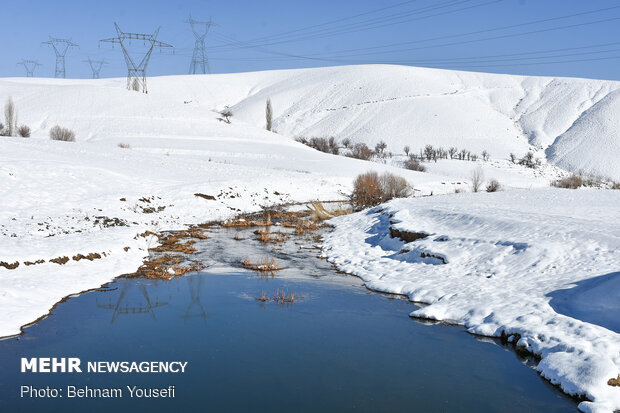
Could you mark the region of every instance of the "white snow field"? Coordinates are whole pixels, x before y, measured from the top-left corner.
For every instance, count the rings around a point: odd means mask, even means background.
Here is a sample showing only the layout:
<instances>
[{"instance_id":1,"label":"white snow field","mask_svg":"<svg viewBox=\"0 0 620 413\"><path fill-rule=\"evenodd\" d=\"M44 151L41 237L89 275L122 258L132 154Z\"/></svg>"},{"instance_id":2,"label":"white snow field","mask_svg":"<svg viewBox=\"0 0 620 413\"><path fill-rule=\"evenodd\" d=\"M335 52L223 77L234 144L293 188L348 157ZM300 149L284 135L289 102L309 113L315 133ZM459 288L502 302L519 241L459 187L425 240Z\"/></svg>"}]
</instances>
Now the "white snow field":
<instances>
[{"instance_id":1,"label":"white snow field","mask_svg":"<svg viewBox=\"0 0 620 413\"><path fill-rule=\"evenodd\" d=\"M535 189L496 193L473 193L395 200L374 209L333 219L335 230L324 238L324 254L341 270L361 277L369 289L405 295L412 301L428 304L413 312L411 316L464 324L471 333L487 336L508 336L511 342L543 357L537 368L541 374L569 394L585 396L590 400L579 404L581 410L591 412L610 412L620 409L620 388L606 384L620 373L620 226L620 191L549 189ZM390 236L394 230L427 237L407 242Z\"/></svg>"},{"instance_id":2,"label":"white snow field","mask_svg":"<svg viewBox=\"0 0 620 413\"><path fill-rule=\"evenodd\" d=\"M63 297L95 288L119 275L136 271L154 237L135 237L145 231L169 230L258 210L263 206L291 202L344 199L349 195L355 175L369 170L390 171L406 178L416 188L416 195L436 196L391 204L390 208L430 205L438 212L436 218L412 215L412 226L455 237L474 221L482 226L468 236L481 239L473 249L451 251L455 241L445 242L446 250L447 265L416 264L415 251L401 261L402 270L387 277L413 289L411 268L430 268L445 276L432 287L427 285L428 301L459 292L452 302L444 297L446 308L432 304L424 315L451 318L483 333L520 332L525 343L543 354L541 373L560 382L566 391L587 394L601 411L618 408L618 389L601 385L603 374L619 373L618 350L609 337L618 339L615 320L606 309L616 302L609 288L618 286L613 274L602 280L596 277L617 272L617 194L606 191L563 191L547 189L551 180L575 170L620 179L618 120L620 82L577 79L507 76L394 66L373 65L221 75L150 77L148 95L124 90L125 79L94 80L18 78L0 79L0 105L11 95L18 110L19 122L33 129L31 139L0 137L0 337L20 333L20 328L42 317ZM395 154L408 144L415 153L426 144L491 152L490 162L448 161L425 163L428 173L408 171L398 167L321 153L293 141L293 137L333 136L373 145L382 139ZM548 240L540 231L518 255L505 252L520 245L496 244L498 265L492 278L479 280L491 296L480 301L480 291L465 294L459 274L447 270L460 260L469 260L472 275L490 271L486 238L510 243L517 228L548 228ZM455 190L469 191L469 175L479 165L487 178L497 178L507 191L500 194L454 194ZM345 236L348 244L364 246L364 250L336 249L334 236L329 236L330 255L335 261L368 250L372 258L381 252L364 244L368 235L361 226ZM530 169L508 162L509 152L520 156L530 149L543 161L540 169ZM523 216L509 225L474 214L482 207L498 206L506 217ZM554 353L526 318L531 314L558 323L545 326L545 340L557 340ZM57 124L76 131L76 142L50 141L49 130ZM557 268L534 278L529 268L538 253L541 267L555 260ZM275 134L264 130L265 101L273 100ZM100 253L101 259L51 263L50 259ZM445 211L454 208L454 232L440 230ZM380 219L362 214L341 220L336 234L344 234L348 220ZM231 125L219 120L218 111L229 105L234 113ZM591 263L584 256L598 257L616 247L616 257ZM362 256L355 272L349 263L346 268L364 277L366 264ZM523 302L509 299L507 290L529 297ZM492 312L498 320L484 322L475 317ZM567 242L565 249L544 249L553 242ZM384 274L394 267L393 259L384 259ZM460 311L469 304L476 310L467 317ZM593 362L581 370L588 350ZM513 312L503 312L504 303L512 303ZM500 281L514 275L515 286ZM598 307L587 307L593 296ZM573 293L561 292L574 284ZM214 198L196 197L197 192ZM603 217L610 218L605 230Z\"/></svg>"}]
</instances>

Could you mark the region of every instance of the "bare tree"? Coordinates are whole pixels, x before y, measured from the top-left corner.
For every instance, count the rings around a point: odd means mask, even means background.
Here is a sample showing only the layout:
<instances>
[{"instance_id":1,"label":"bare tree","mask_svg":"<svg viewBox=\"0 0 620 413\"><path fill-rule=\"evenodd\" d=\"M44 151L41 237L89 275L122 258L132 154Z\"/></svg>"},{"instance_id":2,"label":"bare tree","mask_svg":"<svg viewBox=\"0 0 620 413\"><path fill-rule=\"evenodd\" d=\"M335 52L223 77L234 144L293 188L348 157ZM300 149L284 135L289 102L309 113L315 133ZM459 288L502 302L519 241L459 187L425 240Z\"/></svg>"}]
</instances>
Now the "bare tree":
<instances>
[{"instance_id":1,"label":"bare tree","mask_svg":"<svg viewBox=\"0 0 620 413\"><path fill-rule=\"evenodd\" d=\"M267 99L266 104L266 130L268 131L272 131L273 113L271 101L270 99Z\"/></svg>"},{"instance_id":2,"label":"bare tree","mask_svg":"<svg viewBox=\"0 0 620 413\"><path fill-rule=\"evenodd\" d=\"M382 140L378 142L375 147L375 153L380 156L383 155L384 152L387 147L387 144Z\"/></svg>"},{"instance_id":3,"label":"bare tree","mask_svg":"<svg viewBox=\"0 0 620 413\"><path fill-rule=\"evenodd\" d=\"M482 157L485 162L489 160L490 156L489 152L485 150L483 150L482 155Z\"/></svg>"},{"instance_id":4,"label":"bare tree","mask_svg":"<svg viewBox=\"0 0 620 413\"><path fill-rule=\"evenodd\" d=\"M404 146L403 150L406 156L408 156L410 151L410 147L407 145L405 146Z\"/></svg>"},{"instance_id":5,"label":"bare tree","mask_svg":"<svg viewBox=\"0 0 620 413\"><path fill-rule=\"evenodd\" d=\"M5 118L5 136L14 136L16 132L17 114L15 106L11 97L9 97L6 102L4 110Z\"/></svg>"},{"instance_id":6,"label":"bare tree","mask_svg":"<svg viewBox=\"0 0 620 413\"><path fill-rule=\"evenodd\" d=\"M471 174L471 178L472 182L471 183L473 192L479 192L480 188L481 188L484 181L484 173L481 167L477 167L477 168L473 170Z\"/></svg>"},{"instance_id":7,"label":"bare tree","mask_svg":"<svg viewBox=\"0 0 620 413\"><path fill-rule=\"evenodd\" d=\"M453 159L457 153L458 151L459 150L455 147L451 147L448 149L448 153L450 157L450 159Z\"/></svg>"},{"instance_id":8,"label":"bare tree","mask_svg":"<svg viewBox=\"0 0 620 413\"><path fill-rule=\"evenodd\" d=\"M225 122L229 124L231 123L231 117L233 117L233 113L229 106L225 106L224 110L221 111L220 114L223 117Z\"/></svg>"},{"instance_id":9,"label":"bare tree","mask_svg":"<svg viewBox=\"0 0 620 413\"><path fill-rule=\"evenodd\" d=\"M342 140L342 144L344 148L350 148L352 143L350 138L346 138Z\"/></svg>"},{"instance_id":10,"label":"bare tree","mask_svg":"<svg viewBox=\"0 0 620 413\"><path fill-rule=\"evenodd\" d=\"M424 154L427 160L427 161L431 161L433 157L433 155L435 151L432 145L426 145L424 149Z\"/></svg>"},{"instance_id":11,"label":"bare tree","mask_svg":"<svg viewBox=\"0 0 620 413\"><path fill-rule=\"evenodd\" d=\"M511 161L514 165L516 162L516 155L514 153L510 153L511 154L509 156Z\"/></svg>"},{"instance_id":12,"label":"bare tree","mask_svg":"<svg viewBox=\"0 0 620 413\"><path fill-rule=\"evenodd\" d=\"M335 155L338 155L339 153L339 146L338 142L335 137L331 136L328 140L329 152Z\"/></svg>"}]
</instances>

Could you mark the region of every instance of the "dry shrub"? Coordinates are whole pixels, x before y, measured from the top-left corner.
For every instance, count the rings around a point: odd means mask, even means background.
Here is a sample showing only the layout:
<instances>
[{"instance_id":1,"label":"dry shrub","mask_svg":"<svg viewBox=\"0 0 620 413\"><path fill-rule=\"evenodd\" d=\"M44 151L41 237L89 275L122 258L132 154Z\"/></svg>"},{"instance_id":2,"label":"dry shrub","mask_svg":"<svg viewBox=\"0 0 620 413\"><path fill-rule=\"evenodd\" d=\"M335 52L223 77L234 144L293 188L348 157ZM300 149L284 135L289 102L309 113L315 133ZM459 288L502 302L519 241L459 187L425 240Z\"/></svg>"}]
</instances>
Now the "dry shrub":
<instances>
[{"instance_id":1,"label":"dry shrub","mask_svg":"<svg viewBox=\"0 0 620 413\"><path fill-rule=\"evenodd\" d=\"M75 133L69 129L60 127L61 126L57 125L50 129L50 138L53 140L69 142L75 142Z\"/></svg>"},{"instance_id":2,"label":"dry shrub","mask_svg":"<svg viewBox=\"0 0 620 413\"><path fill-rule=\"evenodd\" d=\"M488 192L496 192L501 190L501 184L495 179L491 179L487 185L486 190Z\"/></svg>"},{"instance_id":3,"label":"dry shrub","mask_svg":"<svg viewBox=\"0 0 620 413\"><path fill-rule=\"evenodd\" d=\"M394 198L402 198L411 195L411 187L404 178L395 175L387 172L380 176L375 172L370 172L360 175L354 180L353 199L353 203L358 209L362 209L377 205Z\"/></svg>"},{"instance_id":4,"label":"dry shrub","mask_svg":"<svg viewBox=\"0 0 620 413\"><path fill-rule=\"evenodd\" d=\"M557 180L552 182L552 186L560 188L571 189L576 189L584 185L584 181L581 175L572 174L571 176Z\"/></svg>"},{"instance_id":5,"label":"dry shrub","mask_svg":"<svg viewBox=\"0 0 620 413\"><path fill-rule=\"evenodd\" d=\"M363 160L368 160L372 157L373 153L372 151L366 144L362 143L358 143L353 146L353 147L351 151L350 157Z\"/></svg>"},{"instance_id":6,"label":"dry shrub","mask_svg":"<svg viewBox=\"0 0 620 413\"><path fill-rule=\"evenodd\" d=\"M123 143L119 143L118 146L120 148L126 149L130 149L131 148L129 144Z\"/></svg>"},{"instance_id":7,"label":"dry shrub","mask_svg":"<svg viewBox=\"0 0 620 413\"><path fill-rule=\"evenodd\" d=\"M26 125L22 125L17 128L17 134L21 137L27 138L31 136L31 132L30 128Z\"/></svg>"},{"instance_id":8,"label":"dry shrub","mask_svg":"<svg viewBox=\"0 0 620 413\"><path fill-rule=\"evenodd\" d=\"M404 162L404 165L405 169L422 172L425 172L425 168L419 161L419 160L412 156L410 156L409 159Z\"/></svg>"}]
</instances>

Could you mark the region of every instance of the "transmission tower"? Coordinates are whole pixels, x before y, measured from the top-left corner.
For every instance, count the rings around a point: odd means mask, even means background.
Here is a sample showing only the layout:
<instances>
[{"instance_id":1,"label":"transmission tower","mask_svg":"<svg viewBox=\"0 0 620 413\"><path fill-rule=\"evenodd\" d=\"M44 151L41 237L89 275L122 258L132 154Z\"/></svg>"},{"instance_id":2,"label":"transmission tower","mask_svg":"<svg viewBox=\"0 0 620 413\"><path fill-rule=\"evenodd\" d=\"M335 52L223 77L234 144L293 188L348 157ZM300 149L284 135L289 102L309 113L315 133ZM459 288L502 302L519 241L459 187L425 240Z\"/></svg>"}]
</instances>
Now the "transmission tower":
<instances>
[{"instance_id":1,"label":"transmission tower","mask_svg":"<svg viewBox=\"0 0 620 413\"><path fill-rule=\"evenodd\" d=\"M55 52L56 56L55 78L65 78L66 76L65 56L67 52L70 47L78 47L78 45L74 43L69 39L58 39L50 37L50 40L42 43L51 46Z\"/></svg>"},{"instance_id":2,"label":"transmission tower","mask_svg":"<svg viewBox=\"0 0 620 413\"><path fill-rule=\"evenodd\" d=\"M211 26L215 25L211 20L204 22L193 20L190 14L189 19L183 22L190 24L192 30L196 40L191 63L190 65L189 74L195 74L200 73L205 74L210 72L209 65L205 49L205 39Z\"/></svg>"},{"instance_id":3,"label":"transmission tower","mask_svg":"<svg viewBox=\"0 0 620 413\"><path fill-rule=\"evenodd\" d=\"M34 71L38 66L42 66L38 61L32 60L26 60L22 59L22 61L17 63L19 65L23 65L26 70L27 74L25 75L28 77L33 77Z\"/></svg>"},{"instance_id":4,"label":"transmission tower","mask_svg":"<svg viewBox=\"0 0 620 413\"><path fill-rule=\"evenodd\" d=\"M92 60L89 56L88 59L83 62L89 63L90 66L93 74L92 77L94 79L99 79L100 77L100 72L103 65L108 63L103 59L101 60Z\"/></svg>"},{"instance_id":5,"label":"transmission tower","mask_svg":"<svg viewBox=\"0 0 620 413\"><path fill-rule=\"evenodd\" d=\"M122 31L115 22L115 27L119 37L100 40L100 42L116 43L121 45L128 71L127 82L127 89L148 93L146 81L146 70L152 53L155 46L160 48L167 47L171 48L174 46L156 40L159 31L159 27L153 34L127 33ZM143 57L140 62L136 64L131 56L129 52L128 47L132 39L137 40L143 40L144 44L149 45L148 50Z\"/></svg>"}]
</instances>

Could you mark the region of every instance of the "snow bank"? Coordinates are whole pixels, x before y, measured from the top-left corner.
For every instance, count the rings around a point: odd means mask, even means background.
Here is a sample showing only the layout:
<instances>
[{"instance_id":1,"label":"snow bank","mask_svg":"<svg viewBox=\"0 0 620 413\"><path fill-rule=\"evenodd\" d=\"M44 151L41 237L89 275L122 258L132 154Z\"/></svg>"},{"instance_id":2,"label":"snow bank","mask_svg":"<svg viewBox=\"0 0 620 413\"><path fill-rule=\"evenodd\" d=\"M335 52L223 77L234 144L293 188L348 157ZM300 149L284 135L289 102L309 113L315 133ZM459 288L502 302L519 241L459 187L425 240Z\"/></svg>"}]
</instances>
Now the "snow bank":
<instances>
[{"instance_id":1,"label":"snow bank","mask_svg":"<svg viewBox=\"0 0 620 413\"><path fill-rule=\"evenodd\" d=\"M608 386L607 381L620 373L620 338L616 321L619 308L618 289L620 258L620 192L599 190L570 190L546 189L498 193L458 194L428 198L396 200L374 209L333 220L335 231L325 236L324 253L339 269L360 276L370 289L406 295L411 300L430 304L413 312L412 316L462 323L473 333L490 336L506 335L528 350L542 356L537 371L569 394L584 395L590 400L579 404L583 411L611 412L620 408L620 388ZM428 237L407 243L390 235L390 228L402 232L427 233Z\"/></svg>"}]
</instances>

